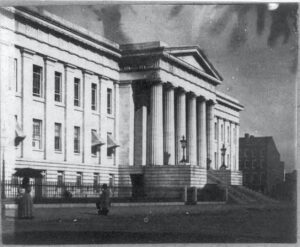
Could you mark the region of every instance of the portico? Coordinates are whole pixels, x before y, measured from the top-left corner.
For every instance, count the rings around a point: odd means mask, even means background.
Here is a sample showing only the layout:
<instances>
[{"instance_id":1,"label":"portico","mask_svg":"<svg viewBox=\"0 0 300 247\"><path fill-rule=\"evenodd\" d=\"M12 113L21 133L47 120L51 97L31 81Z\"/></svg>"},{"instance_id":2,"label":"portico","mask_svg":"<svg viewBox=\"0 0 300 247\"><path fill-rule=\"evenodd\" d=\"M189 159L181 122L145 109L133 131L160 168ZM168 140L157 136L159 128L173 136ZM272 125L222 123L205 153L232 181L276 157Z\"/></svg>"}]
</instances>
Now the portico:
<instances>
[{"instance_id":1,"label":"portico","mask_svg":"<svg viewBox=\"0 0 300 247\"><path fill-rule=\"evenodd\" d=\"M128 166L121 167L122 173L125 169L128 173L137 172L144 174L146 184L154 186L168 186L181 184L200 187L207 183L206 177L207 169L219 169L214 160L218 159L215 140L215 129L217 99L216 88L221 82L221 78L215 71L203 58L196 48L170 48L160 42L120 46L123 51L123 66L121 66L120 99L124 98L124 102L131 98L131 104L126 104L133 109L127 109L131 114L124 115L120 122L124 123L123 127L130 131L129 135L122 135L121 129L120 138L124 137L128 143L128 147L133 146L135 151L130 154L134 157L129 157L124 155L129 150L120 148L120 153L128 162ZM186 149L181 148L180 141L184 137L186 141ZM134 122L135 128L130 129L130 122ZM185 61L185 56L194 58L192 64L190 58ZM188 171L188 176L184 175L183 170ZM166 168L169 175L166 179ZM230 152L235 148L231 147Z\"/></svg>"}]
</instances>

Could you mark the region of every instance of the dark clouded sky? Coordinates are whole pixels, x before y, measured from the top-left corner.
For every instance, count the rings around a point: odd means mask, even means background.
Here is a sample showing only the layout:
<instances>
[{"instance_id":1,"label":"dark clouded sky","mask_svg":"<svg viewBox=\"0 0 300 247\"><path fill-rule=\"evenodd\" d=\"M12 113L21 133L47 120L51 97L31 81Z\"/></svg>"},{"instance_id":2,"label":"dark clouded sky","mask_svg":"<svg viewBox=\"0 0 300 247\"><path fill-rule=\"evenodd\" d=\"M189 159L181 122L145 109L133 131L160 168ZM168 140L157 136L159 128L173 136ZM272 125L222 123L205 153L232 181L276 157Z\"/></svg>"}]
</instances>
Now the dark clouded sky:
<instances>
[{"instance_id":1,"label":"dark clouded sky","mask_svg":"<svg viewBox=\"0 0 300 247\"><path fill-rule=\"evenodd\" d=\"M257 136L273 136L276 144L288 170L294 167L295 161L295 136L296 79L298 51L297 16L298 5L294 4L267 5L263 4L245 4L241 5L117 5L65 6L49 6L39 7L39 11L46 10L84 27L118 43L141 42L160 40L165 42L171 46L186 45L197 45L201 48L224 79L223 85L219 86L220 90L238 99L245 109L241 114L241 122L240 135L247 133Z\"/></svg>"}]
</instances>

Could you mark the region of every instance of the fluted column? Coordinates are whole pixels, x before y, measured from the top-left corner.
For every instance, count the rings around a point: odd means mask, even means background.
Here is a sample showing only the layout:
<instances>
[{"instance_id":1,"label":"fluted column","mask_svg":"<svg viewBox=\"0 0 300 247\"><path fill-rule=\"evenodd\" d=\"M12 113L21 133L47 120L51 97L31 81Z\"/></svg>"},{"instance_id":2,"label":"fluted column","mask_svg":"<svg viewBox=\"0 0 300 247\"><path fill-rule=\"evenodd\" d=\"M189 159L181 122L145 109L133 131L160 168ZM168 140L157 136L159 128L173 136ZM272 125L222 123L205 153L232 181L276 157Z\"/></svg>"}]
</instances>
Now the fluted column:
<instances>
[{"instance_id":1,"label":"fluted column","mask_svg":"<svg viewBox=\"0 0 300 247\"><path fill-rule=\"evenodd\" d=\"M197 131L197 144L198 160L198 164L199 164L201 168L206 168L207 152L207 146L206 129L207 131L206 124L206 104L205 100L202 96L198 101L197 114L198 119L197 124L198 122Z\"/></svg>"},{"instance_id":2,"label":"fluted column","mask_svg":"<svg viewBox=\"0 0 300 247\"><path fill-rule=\"evenodd\" d=\"M186 94L184 90L183 89L179 89L176 95L176 142L175 140L177 154L176 159L176 164L179 164L183 157L183 151L180 144L180 140L181 140L183 135L186 139Z\"/></svg>"},{"instance_id":3,"label":"fluted column","mask_svg":"<svg viewBox=\"0 0 300 247\"><path fill-rule=\"evenodd\" d=\"M217 162L215 159L215 169L219 169L222 165L222 159L221 150L223 143L223 139L222 139L224 135L223 121L224 120L219 117L217 117L217 126L218 130L217 143L217 151L216 149L217 155Z\"/></svg>"},{"instance_id":4,"label":"fluted column","mask_svg":"<svg viewBox=\"0 0 300 247\"><path fill-rule=\"evenodd\" d=\"M150 141L150 155L149 160L151 165L163 165L163 86L161 83L157 83L152 85L151 90L150 108L151 110L151 120Z\"/></svg>"},{"instance_id":5,"label":"fluted column","mask_svg":"<svg viewBox=\"0 0 300 247\"><path fill-rule=\"evenodd\" d=\"M188 115L187 140L188 160L191 166L192 165L197 165L197 134L196 115L196 96L192 93L188 95Z\"/></svg>"},{"instance_id":6,"label":"fluted column","mask_svg":"<svg viewBox=\"0 0 300 247\"><path fill-rule=\"evenodd\" d=\"M175 165L175 114L174 109L175 105L174 98L174 89L171 85L167 85L164 91L164 164L173 165Z\"/></svg>"},{"instance_id":7,"label":"fluted column","mask_svg":"<svg viewBox=\"0 0 300 247\"><path fill-rule=\"evenodd\" d=\"M213 169L215 169L214 150L214 102L210 101L207 104L207 124L208 128L207 135L207 143L208 147L207 152L208 159L212 162L210 162L210 167Z\"/></svg>"}]
</instances>

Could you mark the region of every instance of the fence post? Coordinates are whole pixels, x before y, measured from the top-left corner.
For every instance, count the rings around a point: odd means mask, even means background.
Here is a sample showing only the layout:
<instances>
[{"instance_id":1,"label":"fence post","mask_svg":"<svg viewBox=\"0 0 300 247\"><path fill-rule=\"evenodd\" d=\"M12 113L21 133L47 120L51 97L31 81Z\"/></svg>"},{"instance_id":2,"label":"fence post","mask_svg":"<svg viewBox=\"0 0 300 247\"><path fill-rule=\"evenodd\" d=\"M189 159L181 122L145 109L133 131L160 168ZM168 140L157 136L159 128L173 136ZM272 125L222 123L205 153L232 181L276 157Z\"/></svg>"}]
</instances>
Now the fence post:
<instances>
[{"instance_id":1,"label":"fence post","mask_svg":"<svg viewBox=\"0 0 300 247\"><path fill-rule=\"evenodd\" d=\"M197 187L193 187L193 203L196 203L197 205Z\"/></svg>"},{"instance_id":2,"label":"fence post","mask_svg":"<svg viewBox=\"0 0 300 247\"><path fill-rule=\"evenodd\" d=\"M184 189L183 200L186 204L187 201L187 186L184 186Z\"/></svg>"},{"instance_id":3,"label":"fence post","mask_svg":"<svg viewBox=\"0 0 300 247\"><path fill-rule=\"evenodd\" d=\"M228 186L226 186L225 189L225 202L229 201L228 200Z\"/></svg>"}]
</instances>

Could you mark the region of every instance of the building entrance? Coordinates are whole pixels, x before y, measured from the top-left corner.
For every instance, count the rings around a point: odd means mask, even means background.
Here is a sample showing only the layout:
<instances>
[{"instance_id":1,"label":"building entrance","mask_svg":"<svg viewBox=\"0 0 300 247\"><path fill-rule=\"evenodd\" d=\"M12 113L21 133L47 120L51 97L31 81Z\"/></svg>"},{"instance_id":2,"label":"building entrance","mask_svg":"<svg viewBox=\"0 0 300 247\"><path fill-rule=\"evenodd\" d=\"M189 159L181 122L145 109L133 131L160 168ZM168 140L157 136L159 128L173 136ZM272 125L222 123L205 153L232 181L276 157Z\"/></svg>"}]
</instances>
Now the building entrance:
<instances>
[{"instance_id":1,"label":"building entrance","mask_svg":"<svg viewBox=\"0 0 300 247\"><path fill-rule=\"evenodd\" d=\"M140 174L131 174L130 177L131 177L132 189L132 197L135 198L139 198L144 197L144 175Z\"/></svg>"}]
</instances>

